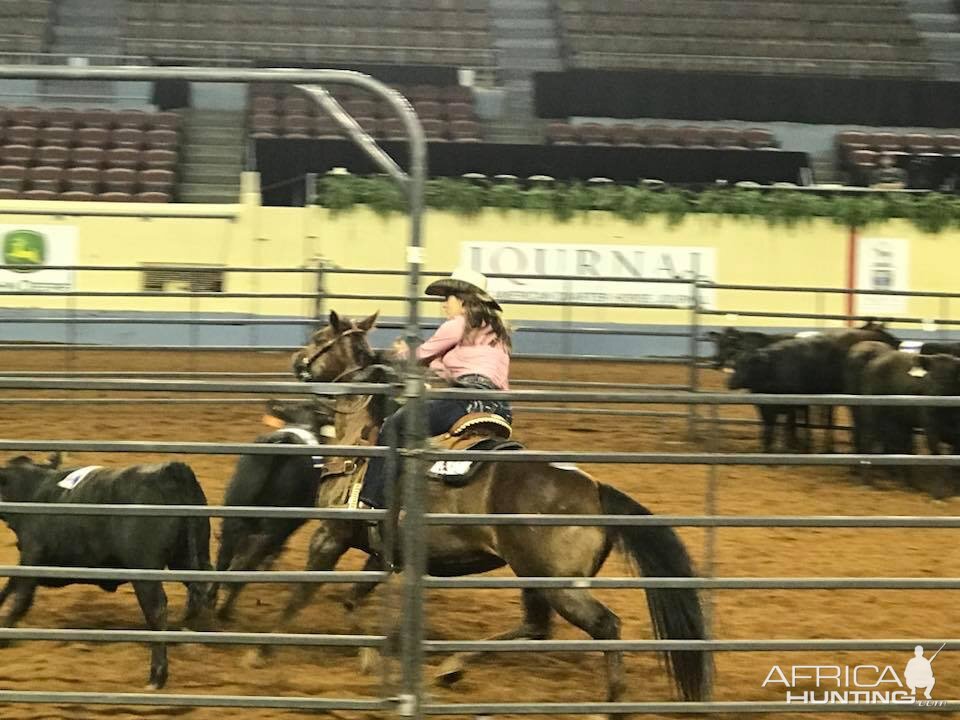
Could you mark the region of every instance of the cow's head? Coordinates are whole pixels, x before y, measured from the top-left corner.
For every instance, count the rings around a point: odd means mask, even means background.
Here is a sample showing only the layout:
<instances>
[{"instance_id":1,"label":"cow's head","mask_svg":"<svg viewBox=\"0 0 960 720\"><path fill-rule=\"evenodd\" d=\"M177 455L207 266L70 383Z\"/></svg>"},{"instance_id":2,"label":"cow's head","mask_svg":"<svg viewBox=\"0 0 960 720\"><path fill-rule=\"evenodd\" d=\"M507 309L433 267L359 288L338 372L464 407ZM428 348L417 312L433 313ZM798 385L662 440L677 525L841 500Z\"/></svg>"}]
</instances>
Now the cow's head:
<instances>
[{"instance_id":1,"label":"cow's head","mask_svg":"<svg viewBox=\"0 0 960 720\"><path fill-rule=\"evenodd\" d=\"M0 467L0 501L17 501L27 499L30 495L29 489L35 484L47 477L50 471L59 468L62 460L62 453L56 452L50 454L45 462L38 463L28 456L24 455L14 457L7 461L6 465Z\"/></svg>"},{"instance_id":2,"label":"cow's head","mask_svg":"<svg viewBox=\"0 0 960 720\"><path fill-rule=\"evenodd\" d=\"M728 388L732 390L741 389L747 389L758 393L772 379L773 369L773 363L770 354L764 349L744 353L737 358L734 364L733 373L728 380Z\"/></svg>"},{"instance_id":3,"label":"cow's head","mask_svg":"<svg viewBox=\"0 0 960 720\"><path fill-rule=\"evenodd\" d=\"M925 394L942 396L947 395L960 395L960 358L945 354L936 355L921 355L916 358L915 365L922 369L922 374L924 381Z\"/></svg>"},{"instance_id":4,"label":"cow's head","mask_svg":"<svg viewBox=\"0 0 960 720\"><path fill-rule=\"evenodd\" d=\"M273 399L267 401L265 421L268 425L279 428L288 425L300 426L308 429L320 438L333 436L333 427L335 423L335 411L332 401L315 396L308 400L280 401Z\"/></svg>"},{"instance_id":5,"label":"cow's head","mask_svg":"<svg viewBox=\"0 0 960 720\"><path fill-rule=\"evenodd\" d=\"M727 327L721 332L709 331L706 336L715 346L715 351L711 362L713 368L720 369L727 367L731 367L734 361L741 351L742 347L742 332L732 327Z\"/></svg>"},{"instance_id":6,"label":"cow's head","mask_svg":"<svg viewBox=\"0 0 960 720\"><path fill-rule=\"evenodd\" d=\"M335 311L330 311L328 325L314 332L307 344L293 355L292 361L294 374L301 380L316 382L335 382L342 379L349 380L352 374L374 363L374 355L367 339L367 333L375 326L378 312L358 322L338 315Z\"/></svg>"}]
</instances>

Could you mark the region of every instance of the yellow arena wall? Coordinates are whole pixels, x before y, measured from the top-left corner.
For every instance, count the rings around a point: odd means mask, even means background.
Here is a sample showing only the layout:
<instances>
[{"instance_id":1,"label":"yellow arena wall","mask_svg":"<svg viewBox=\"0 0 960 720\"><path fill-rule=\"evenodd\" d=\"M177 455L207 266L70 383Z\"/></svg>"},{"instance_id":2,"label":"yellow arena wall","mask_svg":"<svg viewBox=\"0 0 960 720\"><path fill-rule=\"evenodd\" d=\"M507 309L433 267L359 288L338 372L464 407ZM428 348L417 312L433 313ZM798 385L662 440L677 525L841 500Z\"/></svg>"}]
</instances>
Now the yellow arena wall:
<instances>
[{"instance_id":1,"label":"yellow arena wall","mask_svg":"<svg viewBox=\"0 0 960 720\"><path fill-rule=\"evenodd\" d=\"M319 259L340 268L405 269L410 226L404 216L381 217L364 207L337 214L322 208L260 207L256 192L247 192L236 205L125 205L122 212L144 214L127 217L100 216L95 213L118 212L115 203L0 202L0 226L54 226L75 228L77 265L195 264L200 266L315 267ZM556 248L620 247L634 250L646 247L709 248L715 253L715 282L747 285L845 287L848 279L849 230L825 220L788 228L767 226L763 221L694 215L673 226L659 216L638 225L598 211L564 222L527 212L487 210L472 218L434 211L426 213L423 238L425 271L448 272L461 261L461 244L492 242L516 244L547 243ZM314 308L310 299L132 297L67 299L62 297L5 295L2 301L5 314L21 309L55 309L107 314L145 314L188 313L207 315L310 317ZM925 235L905 222L894 221L860 231L861 242L880 246L879 259L864 256L857 261L890 263L885 243L891 242L901 253L894 286L912 290L953 292L959 232ZM844 314L847 302L843 294L718 290L711 300L722 314L702 317L701 324L789 328L841 326L843 321L748 317L745 312ZM542 306L506 304L512 323L528 327L570 324L584 326L624 325L685 326L691 321L689 309ZM312 274L226 274L224 291L266 293L313 293L316 280ZM911 298L859 308L864 315L952 319L960 300ZM404 295L406 278L327 274L324 280L327 293ZM136 292L142 289L142 272L82 271L75 275L75 290ZM384 318L402 318L406 311L401 301L349 300L330 298L325 305L355 316L379 310ZM47 209L51 214L17 215L16 209ZM424 316L435 319L439 311L425 305ZM922 336L921 326L899 323ZM223 213L224 218L195 217ZM167 217L171 213L194 217Z\"/></svg>"}]
</instances>

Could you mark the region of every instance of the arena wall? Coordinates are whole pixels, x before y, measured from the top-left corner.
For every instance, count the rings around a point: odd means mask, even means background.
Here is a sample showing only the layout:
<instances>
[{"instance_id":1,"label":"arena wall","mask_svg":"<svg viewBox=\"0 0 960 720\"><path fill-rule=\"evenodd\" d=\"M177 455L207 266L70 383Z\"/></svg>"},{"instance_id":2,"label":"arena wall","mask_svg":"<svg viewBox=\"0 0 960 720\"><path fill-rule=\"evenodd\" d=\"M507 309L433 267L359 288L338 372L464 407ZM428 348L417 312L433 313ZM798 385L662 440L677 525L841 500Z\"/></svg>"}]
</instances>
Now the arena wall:
<instances>
[{"instance_id":1,"label":"arena wall","mask_svg":"<svg viewBox=\"0 0 960 720\"><path fill-rule=\"evenodd\" d=\"M320 258L338 268L404 269L409 228L404 216L381 217L364 207L337 214L321 208L261 207L250 191L236 205L125 205L122 212L144 214L124 217L88 214L118 211L114 203L49 204L50 214L17 215L16 209L45 209L39 201L0 203L0 226L76 228L76 265L198 264L231 267L313 267ZM460 263L462 243L550 244L575 249L613 246L627 248L714 249L714 282L745 285L846 287L850 273L850 231L825 220L788 228L771 227L761 221L694 215L675 225L658 216L637 224L597 211L564 223L528 212L487 210L471 218L431 210L425 217L425 271L446 271ZM1 300L8 338L56 341L65 330L54 323L18 324L18 317L57 310L94 316L129 317L131 326L86 328L92 342L140 344L141 323L155 316L199 315L224 318L224 325L203 326L204 344L229 344L231 333L249 317L311 318L315 304L308 298L59 297L10 295ZM568 325L680 329L690 324L690 311L681 305L675 309L572 307L523 304L508 307L509 317L525 329L519 344L525 352L555 352L561 338L534 330ZM926 236L905 222L895 221L861 231L861 242L892 239L904 256L889 260L897 277L891 288L951 292L960 248L958 231ZM847 304L844 294L718 290L705 300L724 314L701 317L703 325L729 324L784 329L842 325L842 321L739 315L748 312L843 314ZM638 342L648 354L683 354L687 347L680 339L606 337L597 335L562 339L569 350L598 354L637 354ZM248 293L314 293L317 280L312 274L229 273L224 276L224 291ZM960 301L922 298L872 299L858 311L896 317L951 318ZM403 296L405 278L326 274L323 289L334 294ZM74 275L75 290L135 292L144 289L142 272L81 271ZM325 304L352 315L379 311L387 320L403 318L403 302L333 298ZM258 333L260 344L299 342L302 326ZM150 329L150 341L180 342L177 328ZM643 274L663 275L668 271L657 267ZM503 266L502 272L537 270ZM857 264L873 262L864 255ZM917 324L901 326L919 331Z\"/></svg>"}]
</instances>

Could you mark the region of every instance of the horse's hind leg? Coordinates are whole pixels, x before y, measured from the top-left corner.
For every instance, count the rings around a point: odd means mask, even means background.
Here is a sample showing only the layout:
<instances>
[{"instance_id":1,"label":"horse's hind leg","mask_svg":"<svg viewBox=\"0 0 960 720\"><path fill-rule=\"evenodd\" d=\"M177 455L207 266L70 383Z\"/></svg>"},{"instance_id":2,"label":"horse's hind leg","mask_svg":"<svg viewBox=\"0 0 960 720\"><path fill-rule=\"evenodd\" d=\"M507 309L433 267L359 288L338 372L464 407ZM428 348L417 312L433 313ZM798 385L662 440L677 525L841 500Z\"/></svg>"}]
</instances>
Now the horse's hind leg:
<instances>
[{"instance_id":1,"label":"horse's hind leg","mask_svg":"<svg viewBox=\"0 0 960 720\"><path fill-rule=\"evenodd\" d=\"M550 603L540 590L527 588L522 591L524 618L519 628L485 639L489 641L500 641L520 639L543 640L549 638L553 611ZM465 652L452 655L442 663L435 676L436 682L446 685L454 684L464 676L466 663L485 653L483 652Z\"/></svg>"},{"instance_id":2,"label":"horse's hind leg","mask_svg":"<svg viewBox=\"0 0 960 720\"><path fill-rule=\"evenodd\" d=\"M596 599L586 590L564 589L547 589L543 591L553 608L567 621L588 633L595 640L620 640L620 619L608 608ZM618 651L604 651L608 686L607 701L615 702L620 699L625 688L622 652Z\"/></svg>"}]
</instances>

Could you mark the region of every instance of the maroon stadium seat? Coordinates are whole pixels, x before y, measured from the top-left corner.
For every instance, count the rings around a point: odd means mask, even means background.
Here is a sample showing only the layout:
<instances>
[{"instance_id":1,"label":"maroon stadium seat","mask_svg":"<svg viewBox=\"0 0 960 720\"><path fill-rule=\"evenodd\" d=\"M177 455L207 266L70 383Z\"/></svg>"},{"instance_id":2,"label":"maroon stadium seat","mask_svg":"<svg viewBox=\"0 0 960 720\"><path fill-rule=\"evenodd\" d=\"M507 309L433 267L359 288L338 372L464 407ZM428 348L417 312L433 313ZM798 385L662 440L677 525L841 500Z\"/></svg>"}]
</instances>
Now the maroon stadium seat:
<instances>
[{"instance_id":1,"label":"maroon stadium seat","mask_svg":"<svg viewBox=\"0 0 960 720\"><path fill-rule=\"evenodd\" d=\"M134 197L130 192L116 191L109 191L107 192L98 194L96 197L96 201L121 202L132 202Z\"/></svg>"},{"instance_id":2,"label":"maroon stadium seat","mask_svg":"<svg viewBox=\"0 0 960 720\"><path fill-rule=\"evenodd\" d=\"M119 192L132 193L137 183L137 171L129 168L108 168L103 171L103 188L105 192Z\"/></svg>"},{"instance_id":3,"label":"maroon stadium seat","mask_svg":"<svg viewBox=\"0 0 960 720\"><path fill-rule=\"evenodd\" d=\"M73 128L77 125L78 119L78 115L77 111L71 108L54 108L45 112L46 124L49 127L60 127Z\"/></svg>"},{"instance_id":4,"label":"maroon stadium seat","mask_svg":"<svg viewBox=\"0 0 960 720\"><path fill-rule=\"evenodd\" d=\"M469 87L458 85L450 85L452 86L443 87L440 92L440 99L447 103L464 103L472 105L473 101L473 93Z\"/></svg>"},{"instance_id":5,"label":"maroon stadium seat","mask_svg":"<svg viewBox=\"0 0 960 720\"><path fill-rule=\"evenodd\" d=\"M107 167L116 168L135 169L139 167L141 159L141 151L130 147L118 147L106 151L105 158L105 164Z\"/></svg>"},{"instance_id":6,"label":"maroon stadium seat","mask_svg":"<svg viewBox=\"0 0 960 720\"><path fill-rule=\"evenodd\" d=\"M158 192L141 192L134 197L134 201L139 202L162 203L167 203L171 202L171 197L168 193Z\"/></svg>"},{"instance_id":7,"label":"maroon stadium seat","mask_svg":"<svg viewBox=\"0 0 960 720\"><path fill-rule=\"evenodd\" d=\"M144 130L148 123L148 114L141 110L128 109L119 111L114 114L115 126L119 128L133 128L139 130Z\"/></svg>"},{"instance_id":8,"label":"maroon stadium seat","mask_svg":"<svg viewBox=\"0 0 960 720\"><path fill-rule=\"evenodd\" d=\"M334 138L341 138L344 136L339 126L329 115L323 114L319 114L314 119L314 131L317 138L331 139Z\"/></svg>"},{"instance_id":9,"label":"maroon stadium seat","mask_svg":"<svg viewBox=\"0 0 960 720\"><path fill-rule=\"evenodd\" d=\"M101 177L101 172L98 168L88 167L75 167L67 170L65 174L66 185L70 191L77 191L89 193L96 193L99 188Z\"/></svg>"},{"instance_id":10,"label":"maroon stadium seat","mask_svg":"<svg viewBox=\"0 0 960 720\"><path fill-rule=\"evenodd\" d=\"M417 115L422 119L439 119L442 117L441 106L438 102L431 100L420 100L414 102L414 108Z\"/></svg>"},{"instance_id":11,"label":"maroon stadium seat","mask_svg":"<svg viewBox=\"0 0 960 720\"><path fill-rule=\"evenodd\" d=\"M13 144L8 144L0 147L0 157L4 164L15 165L30 165L36 150L32 147L27 145Z\"/></svg>"},{"instance_id":12,"label":"maroon stadium seat","mask_svg":"<svg viewBox=\"0 0 960 720\"><path fill-rule=\"evenodd\" d=\"M270 114L259 113L252 116L250 122L250 129L252 137L275 137L279 131L280 123L280 119L277 115Z\"/></svg>"},{"instance_id":13,"label":"maroon stadium seat","mask_svg":"<svg viewBox=\"0 0 960 720\"><path fill-rule=\"evenodd\" d=\"M173 171L161 170L145 170L140 172L139 177L139 186L143 192L150 192L169 193L173 186L175 178Z\"/></svg>"},{"instance_id":14,"label":"maroon stadium seat","mask_svg":"<svg viewBox=\"0 0 960 720\"><path fill-rule=\"evenodd\" d=\"M710 129L710 135L712 139L712 144L719 149L731 149L735 150L746 149L743 134L739 129L728 127L715 127Z\"/></svg>"},{"instance_id":15,"label":"maroon stadium seat","mask_svg":"<svg viewBox=\"0 0 960 720\"><path fill-rule=\"evenodd\" d=\"M406 140L406 133L403 124L398 118L392 117L388 117L383 120L381 126L381 134L384 139L393 140Z\"/></svg>"},{"instance_id":16,"label":"maroon stadium seat","mask_svg":"<svg viewBox=\"0 0 960 720\"><path fill-rule=\"evenodd\" d=\"M350 114L355 117L377 117L379 114L377 103L365 98L355 98L344 102L344 109Z\"/></svg>"},{"instance_id":17,"label":"maroon stadium seat","mask_svg":"<svg viewBox=\"0 0 960 720\"><path fill-rule=\"evenodd\" d=\"M688 125L677 128L677 141L682 147L703 149L713 146L713 139L709 130L699 126Z\"/></svg>"},{"instance_id":18,"label":"maroon stadium seat","mask_svg":"<svg viewBox=\"0 0 960 720\"><path fill-rule=\"evenodd\" d=\"M27 180L31 188L37 190L48 190L56 193L60 191L62 183L63 171L61 168L49 166L38 166L27 169Z\"/></svg>"},{"instance_id":19,"label":"maroon stadium seat","mask_svg":"<svg viewBox=\"0 0 960 720\"><path fill-rule=\"evenodd\" d=\"M443 105L443 112L448 120L474 120L474 109L471 104L463 103L454 102Z\"/></svg>"},{"instance_id":20,"label":"maroon stadium seat","mask_svg":"<svg viewBox=\"0 0 960 720\"><path fill-rule=\"evenodd\" d=\"M72 127L60 126L49 126L40 130L39 137L39 143L42 145L51 145L68 147L72 144L75 132Z\"/></svg>"},{"instance_id":21,"label":"maroon stadium seat","mask_svg":"<svg viewBox=\"0 0 960 720\"><path fill-rule=\"evenodd\" d=\"M76 132L76 141L79 145L89 147L99 147L104 148L109 144L110 133L108 129L97 127L83 127Z\"/></svg>"},{"instance_id":22,"label":"maroon stadium seat","mask_svg":"<svg viewBox=\"0 0 960 720\"><path fill-rule=\"evenodd\" d=\"M447 140L447 125L444 121L436 119L423 119L421 123L428 141L443 141Z\"/></svg>"},{"instance_id":23,"label":"maroon stadium seat","mask_svg":"<svg viewBox=\"0 0 960 720\"><path fill-rule=\"evenodd\" d=\"M77 190L70 190L59 195L59 200L76 201L92 201L96 199L96 194L92 192Z\"/></svg>"},{"instance_id":24,"label":"maroon stadium seat","mask_svg":"<svg viewBox=\"0 0 960 720\"><path fill-rule=\"evenodd\" d=\"M152 169L171 170L175 167L177 160L177 156L175 152L167 150L149 150L142 154L143 165L145 169Z\"/></svg>"},{"instance_id":25,"label":"maroon stadium seat","mask_svg":"<svg viewBox=\"0 0 960 720\"><path fill-rule=\"evenodd\" d=\"M178 130L180 123L180 117L177 113L168 111L149 114L148 120L150 129Z\"/></svg>"},{"instance_id":26,"label":"maroon stadium seat","mask_svg":"<svg viewBox=\"0 0 960 720\"><path fill-rule=\"evenodd\" d=\"M114 114L111 110L95 108L82 111L79 115L78 120L79 124L85 128L110 129L113 125L115 121Z\"/></svg>"},{"instance_id":27,"label":"maroon stadium seat","mask_svg":"<svg viewBox=\"0 0 960 720\"><path fill-rule=\"evenodd\" d=\"M640 129L641 135L645 140L645 144L662 147L677 147L677 129L672 127L657 125L648 125Z\"/></svg>"},{"instance_id":28,"label":"maroon stadium seat","mask_svg":"<svg viewBox=\"0 0 960 720\"><path fill-rule=\"evenodd\" d=\"M278 104L275 98L270 96L258 96L251 99L250 107L251 111L254 115L261 114L275 114L278 110Z\"/></svg>"},{"instance_id":29,"label":"maroon stadium seat","mask_svg":"<svg viewBox=\"0 0 960 720\"><path fill-rule=\"evenodd\" d=\"M604 125L597 123L583 123L574 126L574 130L581 143L593 145L604 145L609 144L609 135L608 128Z\"/></svg>"},{"instance_id":30,"label":"maroon stadium seat","mask_svg":"<svg viewBox=\"0 0 960 720\"><path fill-rule=\"evenodd\" d=\"M77 147L72 151L71 160L74 165L82 167L92 167L99 168L105 163L105 149L98 147Z\"/></svg>"},{"instance_id":31,"label":"maroon stadium seat","mask_svg":"<svg viewBox=\"0 0 960 720\"><path fill-rule=\"evenodd\" d=\"M476 121L470 120L454 120L449 124L449 128L451 139L457 142L482 142L480 125Z\"/></svg>"},{"instance_id":32,"label":"maroon stadium seat","mask_svg":"<svg viewBox=\"0 0 960 720\"><path fill-rule=\"evenodd\" d=\"M741 132L742 142L748 147L753 149L772 148L777 147L777 142L772 132L764 128L749 128Z\"/></svg>"},{"instance_id":33,"label":"maroon stadium seat","mask_svg":"<svg viewBox=\"0 0 960 720\"><path fill-rule=\"evenodd\" d=\"M112 132L111 139L111 143L114 147L123 148L130 148L138 151L142 146L144 141L144 132L138 129L132 128L117 128Z\"/></svg>"},{"instance_id":34,"label":"maroon stadium seat","mask_svg":"<svg viewBox=\"0 0 960 720\"><path fill-rule=\"evenodd\" d=\"M7 112L7 121L9 125L25 125L39 127L44 112L39 108L31 106L22 106L9 109Z\"/></svg>"},{"instance_id":35,"label":"maroon stadium seat","mask_svg":"<svg viewBox=\"0 0 960 720\"><path fill-rule=\"evenodd\" d=\"M295 95L284 98L281 103L283 114L288 115L314 115L315 103L300 95Z\"/></svg>"},{"instance_id":36,"label":"maroon stadium seat","mask_svg":"<svg viewBox=\"0 0 960 720\"><path fill-rule=\"evenodd\" d=\"M844 131L839 133L835 137L835 141L838 149L843 156L847 156L851 150L862 149L867 149L870 145L870 136L863 132L857 131Z\"/></svg>"},{"instance_id":37,"label":"maroon stadium seat","mask_svg":"<svg viewBox=\"0 0 960 720\"><path fill-rule=\"evenodd\" d=\"M945 155L953 155L960 154L960 135L952 134L943 134L934 136L934 140L938 149Z\"/></svg>"},{"instance_id":38,"label":"maroon stadium seat","mask_svg":"<svg viewBox=\"0 0 960 720\"><path fill-rule=\"evenodd\" d=\"M170 130L157 129L146 132L146 146L151 149L173 149L177 147L178 141L177 132Z\"/></svg>"},{"instance_id":39,"label":"maroon stadium seat","mask_svg":"<svg viewBox=\"0 0 960 720\"><path fill-rule=\"evenodd\" d=\"M14 125L6 128L6 142L10 144L15 144L33 146L37 144L39 133L39 128L32 125Z\"/></svg>"},{"instance_id":40,"label":"maroon stadium seat","mask_svg":"<svg viewBox=\"0 0 960 720\"><path fill-rule=\"evenodd\" d=\"M58 193L52 190L35 188L20 193L20 197L23 199L34 200L54 200L58 199Z\"/></svg>"},{"instance_id":41,"label":"maroon stadium seat","mask_svg":"<svg viewBox=\"0 0 960 720\"><path fill-rule=\"evenodd\" d=\"M16 199L20 197L20 192L9 188L0 187L0 200L12 199Z\"/></svg>"},{"instance_id":42,"label":"maroon stadium seat","mask_svg":"<svg viewBox=\"0 0 960 720\"><path fill-rule=\"evenodd\" d=\"M21 165L13 165L5 164L0 166L0 188L12 190L18 193L24 188L27 170L27 168Z\"/></svg>"},{"instance_id":43,"label":"maroon stadium seat","mask_svg":"<svg viewBox=\"0 0 960 720\"><path fill-rule=\"evenodd\" d=\"M281 117L281 124L283 136L289 138L309 138L313 137L314 119L306 114L289 114Z\"/></svg>"},{"instance_id":44,"label":"maroon stadium seat","mask_svg":"<svg viewBox=\"0 0 960 720\"><path fill-rule=\"evenodd\" d=\"M881 151L897 151L902 149L901 139L897 134L889 132L879 132L870 135L869 145L875 149Z\"/></svg>"},{"instance_id":45,"label":"maroon stadium seat","mask_svg":"<svg viewBox=\"0 0 960 720\"><path fill-rule=\"evenodd\" d=\"M565 122L551 122L548 126L546 131L548 144L575 144L577 137L572 126Z\"/></svg>"},{"instance_id":46,"label":"maroon stadium seat","mask_svg":"<svg viewBox=\"0 0 960 720\"><path fill-rule=\"evenodd\" d=\"M51 167L65 167L69 161L70 157L70 151L68 147L53 145L46 145L37 149L36 156L36 160L39 165Z\"/></svg>"},{"instance_id":47,"label":"maroon stadium seat","mask_svg":"<svg viewBox=\"0 0 960 720\"><path fill-rule=\"evenodd\" d=\"M629 123L621 123L613 126L610 132L610 139L613 144L618 145L632 146L639 145L641 140L639 129L636 125Z\"/></svg>"},{"instance_id":48,"label":"maroon stadium seat","mask_svg":"<svg viewBox=\"0 0 960 720\"><path fill-rule=\"evenodd\" d=\"M932 136L921 133L911 133L903 136L902 141L903 146L907 148L910 152L915 154L935 152L937 146Z\"/></svg>"}]
</instances>

